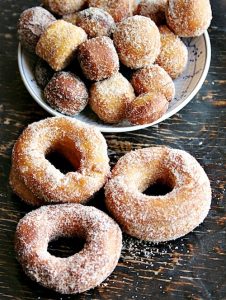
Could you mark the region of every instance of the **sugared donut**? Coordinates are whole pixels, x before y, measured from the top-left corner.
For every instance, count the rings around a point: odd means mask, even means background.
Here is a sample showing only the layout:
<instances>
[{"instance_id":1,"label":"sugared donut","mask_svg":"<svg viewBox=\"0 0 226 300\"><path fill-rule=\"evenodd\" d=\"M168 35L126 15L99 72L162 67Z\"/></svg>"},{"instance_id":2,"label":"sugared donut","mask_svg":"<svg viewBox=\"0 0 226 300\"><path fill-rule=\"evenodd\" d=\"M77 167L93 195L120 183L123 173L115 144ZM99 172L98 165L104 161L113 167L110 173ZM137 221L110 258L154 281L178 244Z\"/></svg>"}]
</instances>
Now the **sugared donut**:
<instances>
[{"instance_id":1,"label":"sugared donut","mask_svg":"<svg viewBox=\"0 0 226 300\"><path fill-rule=\"evenodd\" d=\"M54 74L54 72L51 68L46 62L39 58L35 66L34 73L37 84L43 89L48 83L50 81Z\"/></svg>"},{"instance_id":2,"label":"sugared donut","mask_svg":"<svg viewBox=\"0 0 226 300\"><path fill-rule=\"evenodd\" d=\"M199 36L204 33L205 29L206 31L210 25L212 18L212 14L210 2L209 0L188 0L190 1L182 0L169 0L166 11L166 17L168 26L172 29L176 35L183 37L192 37Z\"/></svg>"},{"instance_id":3,"label":"sugared donut","mask_svg":"<svg viewBox=\"0 0 226 300\"><path fill-rule=\"evenodd\" d=\"M18 261L20 262L26 274L31 278L43 286L54 290L63 294L73 294L80 293L95 287L104 281L114 270L118 262L122 246L122 234L118 225L109 217L101 211L93 207L89 207L77 204L64 204L56 205L44 206L29 213L25 217L19 221L16 231L15 246ZM79 252L66 258L60 258L52 255L47 251L49 242L62 236L69 237L81 237L85 242L83 249Z\"/></svg>"},{"instance_id":4,"label":"sugared donut","mask_svg":"<svg viewBox=\"0 0 226 300\"><path fill-rule=\"evenodd\" d=\"M135 91L138 95L145 93L153 92L154 93L160 93L164 95L169 102L174 98L175 92L175 87L173 82L171 78L166 72L164 69L159 66L155 64L156 65L151 65L145 68L141 69L137 71L132 75L131 82Z\"/></svg>"},{"instance_id":5,"label":"sugared donut","mask_svg":"<svg viewBox=\"0 0 226 300\"><path fill-rule=\"evenodd\" d=\"M103 36L104 37L99 37L88 40L80 45L78 49L78 59L82 70L85 76L90 80L99 81L110 77L114 74L118 72L119 68L119 60L118 55L114 46L113 41L109 37Z\"/></svg>"},{"instance_id":6,"label":"sugared donut","mask_svg":"<svg viewBox=\"0 0 226 300\"><path fill-rule=\"evenodd\" d=\"M87 1L88 0L44 0L42 1L45 7L46 7L52 12L59 15L63 15L73 13L82 9L85 5Z\"/></svg>"},{"instance_id":7,"label":"sugared donut","mask_svg":"<svg viewBox=\"0 0 226 300\"><path fill-rule=\"evenodd\" d=\"M44 93L44 97L46 101L50 104L50 106L64 114L72 116L77 114L81 112L86 106L88 102L88 92L86 87L84 83L76 76L70 72L65 72L57 72L52 78L45 88Z\"/></svg>"},{"instance_id":8,"label":"sugared donut","mask_svg":"<svg viewBox=\"0 0 226 300\"><path fill-rule=\"evenodd\" d=\"M164 115L168 108L169 104L169 103L164 95L160 93L155 93L151 92L143 94L142 94L136 98L130 103L128 105L126 112L127 117L131 124L136 125L148 124L153 122L157 120Z\"/></svg>"},{"instance_id":9,"label":"sugared donut","mask_svg":"<svg viewBox=\"0 0 226 300\"><path fill-rule=\"evenodd\" d=\"M132 16L134 8L134 0L88 0L89 7L96 7L101 8L106 11L112 16L115 21L115 22L119 22L126 18L130 16Z\"/></svg>"},{"instance_id":10,"label":"sugared donut","mask_svg":"<svg viewBox=\"0 0 226 300\"><path fill-rule=\"evenodd\" d=\"M19 19L17 28L18 32L18 37L21 43L25 48L31 52L35 52L35 48L40 37L48 26L53 22L56 21L55 17L48 11L45 9L41 7L34 7L26 10L21 14Z\"/></svg>"},{"instance_id":11,"label":"sugared donut","mask_svg":"<svg viewBox=\"0 0 226 300\"><path fill-rule=\"evenodd\" d=\"M27 127L17 141L13 149L12 160L12 167L10 177L10 182L14 192L26 202L33 205L70 202L83 203L87 202L104 184L109 174L109 159L107 153L107 147L105 139L99 131L93 127L85 125L81 122L65 117L53 117L32 124ZM62 154L74 167L75 171L64 174L48 161L45 157L52 152L57 152Z\"/></svg>"},{"instance_id":12,"label":"sugared donut","mask_svg":"<svg viewBox=\"0 0 226 300\"><path fill-rule=\"evenodd\" d=\"M63 16L64 20L72 23L82 28L87 34L89 38L93 38L101 36L110 36L115 28L115 24L114 20L111 15L102 9L98 8L90 7L91 8L86 9L75 14Z\"/></svg>"},{"instance_id":13,"label":"sugared donut","mask_svg":"<svg viewBox=\"0 0 226 300\"><path fill-rule=\"evenodd\" d=\"M134 16L128 18L120 23L118 25L113 35L115 45L119 55L121 62L128 67L134 69L138 69L149 65L155 61L160 52L160 34L158 29L154 22L149 18L141 16Z\"/></svg>"},{"instance_id":14,"label":"sugared donut","mask_svg":"<svg viewBox=\"0 0 226 300\"><path fill-rule=\"evenodd\" d=\"M163 24L165 21L165 13L167 2L167 0L141 0L138 5L137 9L136 14L141 15L148 17L158 25Z\"/></svg>"},{"instance_id":15,"label":"sugared donut","mask_svg":"<svg viewBox=\"0 0 226 300\"><path fill-rule=\"evenodd\" d=\"M211 190L209 180L205 172L195 158L186 152L181 150L172 149L165 147L152 147L131 152L122 157L117 163L112 172L111 178L105 187L106 203L108 210L126 233L140 239L155 242L161 242L176 239L187 234L203 222L209 211L211 202ZM144 193L148 187L156 183L161 183L170 187L172 191L162 196L149 196Z\"/></svg>"},{"instance_id":16,"label":"sugared donut","mask_svg":"<svg viewBox=\"0 0 226 300\"><path fill-rule=\"evenodd\" d=\"M87 39L87 35L83 29L74 25L63 20L57 20L49 26L42 35L37 44L36 49L36 54L44 60L48 62L48 63L55 71L59 71L63 69L69 65L74 56L76 50L79 45Z\"/></svg>"},{"instance_id":17,"label":"sugared donut","mask_svg":"<svg viewBox=\"0 0 226 300\"><path fill-rule=\"evenodd\" d=\"M165 25L159 27L161 38L161 43L162 45L160 53L156 61L170 76L174 79L180 76L186 68L188 60L188 49L178 36L177 36Z\"/></svg>"},{"instance_id":18,"label":"sugared donut","mask_svg":"<svg viewBox=\"0 0 226 300\"><path fill-rule=\"evenodd\" d=\"M120 73L116 73L116 74L106 80L95 83L91 86L89 103L91 108L98 116L102 120L107 123L117 123L121 121L125 118L126 114L126 110L127 106L135 97L134 91L132 86L126 78Z\"/></svg>"}]
</instances>

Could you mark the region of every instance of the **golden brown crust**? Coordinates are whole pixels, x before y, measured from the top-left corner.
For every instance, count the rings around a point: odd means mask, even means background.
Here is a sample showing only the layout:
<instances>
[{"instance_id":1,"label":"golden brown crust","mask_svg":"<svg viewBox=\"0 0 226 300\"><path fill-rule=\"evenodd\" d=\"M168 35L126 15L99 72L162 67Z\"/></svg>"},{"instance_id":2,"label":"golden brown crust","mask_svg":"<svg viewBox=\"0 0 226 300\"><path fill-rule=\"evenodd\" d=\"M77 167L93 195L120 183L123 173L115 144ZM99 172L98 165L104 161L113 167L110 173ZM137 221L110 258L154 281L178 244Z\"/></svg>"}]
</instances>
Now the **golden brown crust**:
<instances>
[{"instance_id":1,"label":"golden brown crust","mask_svg":"<svg viewBox=\"0 0 226 300\"><path fill-rule=\"evenodd\" d=\"M138 69L149 65L155 61L160 52L160 34L158 29L154 22L149 18L141 16L134 16L128 18L120 23L118 25L113 35L114 43L116 47L121 62L128 67L134 69Z\"/></svg>"},{"instance_id":2,"label":"golden brown crust","mask_svg":"<svg viewBox=\"0 0 226 300\"><path fill-rule=\"evenodd\" d=\"M115 48L112 40L108 37L104 36L105 37L99 37L88 40L80 45L78 49L78 59L83 72L86 77L91 80L96 81L102 80L110 77L114 74L118 72L119 68L119 60L118 55Z\"/></svg>"},{"instance_id":3,"label":"golden brown crust","mask_svg":"<svg viewBox=\"0 0 226 300\"><path fill-rule=\"evenodd\" d=\"M26 202L33 205L70 202L83 203L87 202L104 184L109 174L109 159L107 155L107 148L105 140L99 131L80 122L68 118L55 117L57 118L50 118L31 124L21 135L15 145L13 150L12 161L11 184L15 192ZM63 154L71 163L77 171L64 174L54 167L45 157L50 151L57 151ZM34 194L35 198L27 197L27 190Z\"/></svg>"},{"instance_id":4,"label":"golden brown crust","mask_svg":"<svg viewBox=\"0 0 226 300\"><path fill-rule=\"evenodd\" d=\"M89 7L91 8L86 9L75 14L73 14L67 15L63 17L64 20L80 27L86 32L89 38L93 38L101 36L111 36L112 33L115 28L115 24L114 20L111 15L102 9L93 7Z\"/></svg>"},{"instance_id":5,"label":"golden brown crust","mask_svg":"<svg viewBox=\"0 0 226 300\"><path fill-rule=\"evenodd\" d=\"M188 50L187 48L180 38L176 35L165 25L159 27L159 29L161 37L161 50L156 62L158 64L174 79L180 76L186 68L188 60Z\"/></svg>"},{"instance_id":6,"label":"golden brown crust","mask_svg":"<svg viewBox=\"0 0 226 300\"><path fill-rule=\"evenodd\" d=\"M86 106L88 102L88 92L86 87L84 83L76 76L70 72L62 72L62 71L55 74L47 85L44 90L44 97L47 102L55 109L67 115L72 116L77 114L81 112Z\"/></svg>"},{"instance_id":7,"label":"golden brown crust","mask_svg":"<svg viewBox=\"0 0 226 300\"><path fill-rule=\"evenodd\" d=\"M138 5L136 12L136 14L141 15L148 17L158 25L165 23L165 9L166 11L167 0L141 0Z\"/></svg>"},{"instance_id":8,"label":"golden brown crust","mask_svg":"<svg viewBox=\"0 0 226 300\"><path fill-rule=\"evenodd\" d=\"M102 120L107 123L117 123L123 120L126 116L126 110L127 106L135 97L134 91L132 86L127 79L120 74L121 73L116 73L110 78L100 82L98 82L92 85L90 91L90 96L89 103L91 108L98 116Z\"/></svg>"},{"instance_id":9,"label":"golden brown crust","mask_svg":"<svg viewBox=\"0 0 226 300\"><path fill-rule=\"evenodd\" d=\"M46 287L63 294L73 294L80 293L95 287L105 280L113 271L117 264L120 254L122 246L122 234L118 225L109 217L104 213L93 207L87 207L82 205L68 204L44 206L29 213L19 221L16 232L15 243L15 248L18 260L21 264L26 274L33 280ZM52 240L62 236L71 237L79 237L85 240L84 248L79 252L67 258L60 258L52 255L47 251L48 243Z\"/></svg>"},{"instance_id":10,"label":"golden brown crust","mask_svg":"<svg viewBox=\"0 0 226 300\"><path fill-rule=\"evenodd\" d=\"M127 154L121 158L113 169L111 178L105 187L106 204L109 211L125 232L137 238L154 242L161 242L176 239L187 234L200 224L206 217L210 208L211 200L211 189L209 180L205 172L193 156L181 150L172 149L165 147L152 147L134 151ZM164 196L148 196L143 193L148 187L158 181L167 183L173 190Z\"/></svg>"},{"instance_id":11,"label":"golden brown crust","mask_svg":"<svg viewBox=\"0 0 226 300\"><path fill-rule=\"evenodd\" d=\"M48 62L51 67L56 71L59 71L63 69L68 66L72 59L78 46L87 39L87 35L83 29L78 27L63 20L58 20L51 24L45 31L40 38L36 47L36 54L43 59Z\"/></svg>"},{"instance_id":12,"label":"golden brown crust","mask_svg":"<svg viewBox=\"0 0 226 300\"><path fill-rule=\"evenodd\" d=\"M133 15L134 7L134 0L88 0L89 6L90 7L96 7L101 8L108 12L113 18L116 21L114 22L119 22Z\"/></svg>"},{"instance_id":13,"label":"golden brown crust","mask_svg":"<svg viewBox=\"0 0 226 300\"><path fill-rule=\"evenodd\" d=\"M191 0L187 1L181 0L169 0L168 5L166 11L166 15L167 23L171 30L176 34L181 37L192 37L199 36L204 33L205 29L206 31L210 25L212 18L212 13L210 4L210 0Z\"/></svg>"},{"instance_id":14,"label":"golden brown crust","mask_svg":"<svg viewBox=\"0 0 226 300\"><path fill-rule=\"evenodd\" d=\"M131 83L137 95L150 92L159 93L163 94L169 102L174 99L175 93L175 87L173 81L163 68L156 64L155 64L139 70L133 73L131 80Z\"/></svg>"},{"instance_id":15,"label":"golden brown crust","mask_svg":"<svg viewBox=\"0 0 226 300\"><path fill-rule=\"evenodd\" d=\"M82 9L85 5L87 1L88 0L44 0L42 1L44 5L44 6L54 13L59 15L63 15L73 13Z\"/></svg>"},{"instance_id":16,"label":"golden brown crust","mask_svg":"<svg viewBox=\"0 0 226 300\"><path fill-rule=\"evenodd\" d=\"M153 122L157 120L165 114L168 108L169 104L169 103L163 94L159 93L150 93L142 94L136 98L130 103L128 104L127 111L126 115L131 124L136 125L148 124Z\"/></svg>"}]
</instances>

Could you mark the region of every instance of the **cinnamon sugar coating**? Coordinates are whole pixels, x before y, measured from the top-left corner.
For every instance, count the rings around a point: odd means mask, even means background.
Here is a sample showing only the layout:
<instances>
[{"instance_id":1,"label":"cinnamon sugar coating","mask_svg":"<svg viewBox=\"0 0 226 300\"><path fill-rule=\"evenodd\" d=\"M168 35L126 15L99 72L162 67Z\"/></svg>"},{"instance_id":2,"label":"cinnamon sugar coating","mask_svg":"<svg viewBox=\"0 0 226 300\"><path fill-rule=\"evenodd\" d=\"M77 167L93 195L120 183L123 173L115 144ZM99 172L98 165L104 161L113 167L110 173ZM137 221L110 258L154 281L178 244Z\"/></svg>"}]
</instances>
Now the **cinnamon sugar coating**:
<instances>
[{"instance_id":1,"label":"cinnamon sugar coating","mask_svg":"<svg viewBox=\"0 0 226 300\"><path fill-rule=\"evenodd\" d=\"M98 130L93 127L85 125L81 122L65 117L52 117L32 124L27 127L17 141L13 149L12 160L12 165L10 177L10 183L14 192L26 202L32 205L39 205L53 203L63 203L67 202L82 203L86 203L105 183L110 171L106 142L103 136ZM75 171L64 174L48 161L45 156L54 151L61 153L73 166Z\"/></svg>"},{"instance_id":2,"label":"cinnamon sugar coating","mask_svg":"<svg viewBox=\"0 0 226 300\"><path fill-rule=\"evenodd\" d=\"M131 84L132 84L136 94L140 95L140 94L152 92L153 93L160 93L164 95L169 102L174 98L175 92L175 87L173 82L171 78L166 72L164 69L159 66L160 65L155 64L139 70L133 73L131 80Z\"/></svg>"},{"instance_id":3,"label":"cinnamon sugar coating","mask_svg":"<svg viewBox=\"0 0 226 300\"><path fill-rule=\"evenodd\" d=\"M56 21L55 17L49 12L45 9L41 7L34 7L26 10L22 12L19 19L17 27L18 35L18 37L22 45L29 51L33 53L35 53L35 48L40 37L48 26L53 22Z\"/></svg>"},{"instance_id":4,"label":"cinnamon sugar coating","mask_svg":"<svg viewBox=\"0 0 226 300\"><path fill-rule=\"evenodd\" d=\"M82 9L85 5L87 1L88 0L44 0L42 1L44 5L44 6L54 13L59 15L63 15L73 13Z\"/></svg>"},{"instance_id":5,"label":"cinnamon sugar coating","mask_svg":"<svg viewBox=\"0 0 226 300\"><path fill-rule=\"evenodd\" d=\"M128 153L118 161L112 172L111 178L105 187L105 200L108 210L124 231L128 234L137 238L154 242L162 242L176 239L187 234L203 222L209 211L211 202L211 189L209 180L205 172L196 159L186 152L181 150L172 149L165 147L152 147L138 150ZM148 187L157 182L165 183L172 188L172 191L165 195L161 196L148 196L143 193Z\"/></svg>"},{"instance_id":6,"label":"cinnamon sugar coating","mask_svg":"<svg viewBox=\"0 0 226 300\"><path fill-rule=\"evenodd\" d=\"M90 96L89 103L91 108L98 116L102 120L107 123L117 123L123 120L126 116L126 110L127 106L135 97L134 91L132 86L126 78L120 73L116 73L111 77L103 81L98 82L92 85L90 91Z\"/></svg>"},{"instance_id":7,"label":"cinnamon sugar coating","mask_svg":"<svg viewBox=\"0 0 226 300\"><path fill-rule=\"evenodd\" d=\"M136 125L148 124L153 122L157 120L165 114L168 108L169 104L169 103L163 94L159 93L153 93L148 92L150 93L141 94L130 103L128 105L126 112L127 117L131 124Z\"/></svg>"},{"instance_id":8,"label":"cinnamon sugar coating","mask_svg":"<svg viewBox=\"0 0 226 300\"><path fill-rule=\"evenodd\" d=\"M69 22L82 28L87 34L89 38L93 38L101 36L110 36L115 28L115 24L114 20L111 15L102 9L93 7L89 7L91 8L86 9L75 14L73 14L67 15L63 17L64 20Z\"/></svg>"},{"instance_id":9,"label":"cinnamon sugar coating","mask_svg":"<svg viewBox=\"0 0 226 300\"><path fill-rule=\"evenodd\" d=\"M165 25L159 27L159 29L161 37L161 43L162 45L160 53L156 61L156 63L160 65L173 79L175 79L181 75L185 69L187 65L188 61L188 50L187 48L180 38L176 35Z\"/></svg>"},{"instance_id":10,"label":"cinnamon sugar coating","mask_svg":"<svg viewBox=\"0 0 226 300\"><path fill-rule=\"evenodd\" d=\"M69 65L74 56L76 50L79 45L87 39L87 35L83 29L67 22L63 20L57 20L48 27L42 35L37 44L36 49L36 54L43 59L48 62L51 67L56 71L60 71Z\"/></svg>"},{"instance_id":11,"label":"cinnamon sugar coating","mask_svg":"<svg viewBox=\"0 0 226 300\"><path fill-rule=\"evenodd\" d=\"M149 65L155 61L160 52L160 34L158 29L154 22L149 18L142 16L134 16L128 18L120 23L118 25L113 35L114 43L116 47L121 62L128 67L134 69L138 69Z\"/></svg>"},{"instance_id":12,"label":"cinnamon sugar coating","mask_svg":"<svg viewBox=\"0 0 226 300\"><path fill-rule=\"evenodd\" d=\"M169 0L167 5L166 14L167 24L170 28L175 34L181 37L192 37L199 36L204 33L205 29L206 31L210 25L212 18L212 12L210 2L209 0Z\"/></svg>"},{"instance_id":13,"label":"cinnamon sugar coating","mask_svg":"<svg viewBox=\"0 0 226 300\"><path fill-rule=\"evenodd\" d=\"M57 72L53 77L45 88L44 93L44 97L47 102L55 109L67 115L73 116L81 112L86 106L88 102L88 91L84 83L76 76L70 72Z\"/></svg>"},{"instance_id":14,"label":"cinnamon sugar coating","mask_svg":"<svg viewBox=\"0 0 226 300\"><path fill-rule=\"evenodd\" d=\"M101 8L106 11L112 16L115 21L115 22L119 22L128 17L133 15L134 7L135 5L134 0L88 0L89 7L96 7Z\"/></svg>"},{"instance_id":15,"label":"cinnamon sugar coating","mask_svg":"<svg viewBox=\"0 0 226 300\"><path fill-rule=\"evenodd\" d=\"M113 42L110 38L106 37L99 37L88 40L80 45L78 49L78 59L83 72L86 77L91 80L97 81L105 79L110 77L114 74L118 72L119 68L119 59L115 48Z\"/></svg>"},{"instance_id":16,"label":"cinnamon sugar coating","mask_svg":"<svg viewBox=\"0 0 226 300\"><path fill-rule=\"evenodd\" d=\"M38 59L37 63L36 63L34 71L35 79L38 85L43 89L45 88L45 87L49 82L53 76L54 75L54 71L51 68L46 62L41 59Z\"/></svg>"},{"instance_id":17,"label":"cinnamon sugar coating","mask_svg":"<svg viewBox=\"0 0 226 300\"><path fill-rule=\"evenodd\" d=\"M64 204L56 205L44 206L29 213L25 217L19 221L16 232L15 243L15 248L18 260L21 264L25 273L33 280L45 287L52 289L63 294L72 294L81 293L95 287L104 281L113 271L116 266L119 259L122 246L122 234L118 225L109 217L104 213L93 207L88 207L77 204ZM79 252L67 258L60 258L52 255L47 251L49 242L62 236L69 237L79 237L85 240L84 248Z\"/></svg>"},{"instance_id":18,"label":"cinnamon sugar coating","mask_svg":"<svg viewBox=\"0 0 226 300\"><path fill-rule=\"evenodd\" d=\"M141 0L138 5L136 12L136 14L148 17L158 25L163 24L165 21L165 9L166 11L167 0Z\"/></svg>"}]
</instances>

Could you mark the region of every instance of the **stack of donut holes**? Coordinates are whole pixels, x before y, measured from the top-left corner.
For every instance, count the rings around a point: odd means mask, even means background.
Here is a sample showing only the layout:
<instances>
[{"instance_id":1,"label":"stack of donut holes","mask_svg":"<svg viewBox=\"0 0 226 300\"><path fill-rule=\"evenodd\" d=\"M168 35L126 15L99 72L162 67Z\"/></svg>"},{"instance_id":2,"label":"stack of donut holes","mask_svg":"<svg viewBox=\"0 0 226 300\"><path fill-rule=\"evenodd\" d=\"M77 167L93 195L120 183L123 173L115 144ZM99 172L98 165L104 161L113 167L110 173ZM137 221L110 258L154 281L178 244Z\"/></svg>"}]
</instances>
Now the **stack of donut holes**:
<instances>
[{"instance_id":1,"label":"stack of donut holes","mask_svg":"<svg viewBox=\"0 0 226 300\"><path fill-rule=\"evenodd\" d=\"M34 7L26 10L21 14L18 24L18 34L21 44L29 51L36 54L39 58L34 71L37 83L44 91L44 99L52 108L67 116L74 116L80 113L88 105L103 122L112 124L127 120L133 125L148 124L155 121L165 114L171 101L174 97L175 91L173 80L179 77L185 69L188 61L188 49L180 38L200 36L209 27L212 17L211 7L209 0L142 0L138 2L133 0L43 0L42 7Z\"/></svg>"}]
</instances>

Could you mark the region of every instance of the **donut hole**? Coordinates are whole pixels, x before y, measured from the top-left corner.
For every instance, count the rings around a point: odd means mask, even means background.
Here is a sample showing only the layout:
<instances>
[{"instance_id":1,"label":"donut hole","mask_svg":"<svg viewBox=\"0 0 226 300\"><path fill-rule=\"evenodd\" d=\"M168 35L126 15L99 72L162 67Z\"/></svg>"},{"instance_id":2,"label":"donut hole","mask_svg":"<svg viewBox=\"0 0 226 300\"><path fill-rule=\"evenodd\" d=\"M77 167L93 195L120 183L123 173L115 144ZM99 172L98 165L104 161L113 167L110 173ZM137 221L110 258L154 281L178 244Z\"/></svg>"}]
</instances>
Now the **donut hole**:
<instances>
[{"instance_id":1,"label":"donut hole","mask_svg":"<svg viewBox=\"0 0 226 300\"><path fill-rule=\"evenodd\" d=\"M77 253L78 253L83 249L85 244L85 240L79 237L60 237L56 239L49 242L47 251L52 255L56 257L65 258L72 256Z\"/></svg>"},{"instance_id":2,"label":"donut hole","mask_svg":"<svg viewBox=\"0 0 226 300\"><path fill-rule=\"evenodd\" d=\"M80 166L81 158L81 153L74 147L73 142L69 141L61 141L61 142L57 144L46 152L45 158L57 169L61 171L61 173L66 174L70 172L74 172L79 170Z\"/></svg>"},{"instance_id":3,"label":"donut hole","mask_svg":"<svg viewBox=\"0 0 226 300\"><path fill-rule=\"evenodd\" d=\"M150 196L162 196L166 195L171 192L174 188L174 185L172 183L162 179L159 179L150 185L148 187L144 192L143 190L143 194Z\"/></svg>"}]
</instances>

